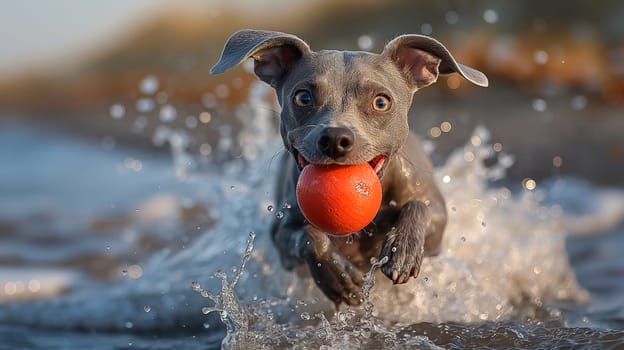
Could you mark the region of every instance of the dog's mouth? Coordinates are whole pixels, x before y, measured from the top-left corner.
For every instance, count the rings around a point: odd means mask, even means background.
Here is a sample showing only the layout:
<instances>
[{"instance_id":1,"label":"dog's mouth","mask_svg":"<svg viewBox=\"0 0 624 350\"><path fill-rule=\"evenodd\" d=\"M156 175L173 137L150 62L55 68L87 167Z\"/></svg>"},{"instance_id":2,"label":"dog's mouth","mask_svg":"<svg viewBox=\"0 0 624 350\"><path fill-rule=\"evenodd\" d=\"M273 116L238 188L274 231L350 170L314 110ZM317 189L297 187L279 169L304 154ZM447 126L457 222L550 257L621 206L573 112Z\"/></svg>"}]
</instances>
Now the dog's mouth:
<instances>
[{"instance_id":1,"label":"dog's mouth","mask_svg":"<svg viewBox=\"0 0 624 350\"><path fill-rule=\"evenodd\" d=\"M385 155L378 155L368 162L368 163L373 169L379 178L380 179L382 178L383 174L384 166L386 162L387 158Z\"/></svg>"},{"instance_id":2,"label":"dog's mouth","mask_svg":"<svg viewBox=\"0 0 624 350\"><path fill-rule=\"evenodd\" d=\"M383 155L377 155L371 160L367 162L371 167L380 179L382 178L383 174L384 166L387 160L387 156ZM312 164L307 160L297 151L295 157L296 158L298 167L300 171L304 169L307 165Z\"/></svg>"}]
</instances>

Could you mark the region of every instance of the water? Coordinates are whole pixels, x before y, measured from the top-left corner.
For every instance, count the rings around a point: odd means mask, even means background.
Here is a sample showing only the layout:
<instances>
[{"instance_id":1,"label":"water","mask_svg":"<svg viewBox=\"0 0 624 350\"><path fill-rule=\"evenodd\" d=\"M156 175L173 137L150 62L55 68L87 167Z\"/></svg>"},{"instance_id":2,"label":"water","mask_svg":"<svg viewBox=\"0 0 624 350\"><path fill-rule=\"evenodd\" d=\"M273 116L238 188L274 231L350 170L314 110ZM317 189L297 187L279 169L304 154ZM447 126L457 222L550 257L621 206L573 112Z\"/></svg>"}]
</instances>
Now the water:
<instances>
[{"instance_id":1,"label":"water","mask_svg":"<svg viewBox=\"0 0 624 350\"><path fill-rule=\"evenodd\" d=\"M624 278L624 258L620 252L624 244L624 192L620 189L595 187L582 179L560 177L516 184L504 182L504 172L512 158L489 144L487 129L481 128L434 173L449 205L449 222L440 256L425 259L419 278L405 285L392 286L384 276L375 272L369 275L364 307L340 309L339 313L306 276L305 268L293 274L282 270L266 229L273 218L289 214L290 204L272 202L275 157L281 151L271 109L261 98L266 92L260 85L252 90L250 101L235 113L246 128L237 134L213 120L223 138L211 152L191 152L192 141L184 131L168 123L156 131L154 141L170 147L172 158L116 147L109 137L99 143L24 124L1 124L0 134L0 348L186 349L229 348L290 348L301 349L521 347L530 348L568 346L606 348L624 346ZM219 153L234 150L241 153L218 163ZM499 157L497 165L485 168L481 159Z\"/></svg>"}]
</instances>

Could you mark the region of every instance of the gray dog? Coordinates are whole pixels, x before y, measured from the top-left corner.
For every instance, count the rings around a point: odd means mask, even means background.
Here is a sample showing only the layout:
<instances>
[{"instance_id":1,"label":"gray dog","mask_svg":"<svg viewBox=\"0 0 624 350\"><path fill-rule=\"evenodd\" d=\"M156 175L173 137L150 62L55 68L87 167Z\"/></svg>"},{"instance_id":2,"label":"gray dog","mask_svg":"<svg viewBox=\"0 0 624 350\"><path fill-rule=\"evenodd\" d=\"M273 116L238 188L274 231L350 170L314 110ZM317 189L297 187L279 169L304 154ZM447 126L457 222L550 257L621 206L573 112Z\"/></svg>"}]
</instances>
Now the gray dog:
<instances>
[{"instance_id":1,"label":"gray dog","mask_svg":"<svg viewBox=\"0 0 624 350\"><path fill-rule=\"evenodd\" d=\"M291 155L283 158L277 183L277 203L291 203L293 207L284 218L275 220L270 231L285 268L290 269L301 263L306 262L316 283L337 306L342 302L352 305L361 304L362 271L370 268L370 258L389 258L380 270L395 283L404 283L418 275L423 256L437 255L447 220L445 202L432 178L432 166L416 136L408 130L408 113L414 92L435 82L440 74L458 73L472 83L485 87L489 83L484 73L458 63L441 43L429 37L418 35L402 35L389 42L381 53L325 50L314 53L304 41L293 35L272 31L242 30L233 34L226 43L218 63L212 68L211 73L221 73L252 57L255 75L275 89L281 107L280 130L285 147ZM368 162L381 179L383 194L382 204L372 223L349 238L332 236L307 223L297 205L295 190L300 171L308 164L354 164Z\"/></svg>"}]
</instances>

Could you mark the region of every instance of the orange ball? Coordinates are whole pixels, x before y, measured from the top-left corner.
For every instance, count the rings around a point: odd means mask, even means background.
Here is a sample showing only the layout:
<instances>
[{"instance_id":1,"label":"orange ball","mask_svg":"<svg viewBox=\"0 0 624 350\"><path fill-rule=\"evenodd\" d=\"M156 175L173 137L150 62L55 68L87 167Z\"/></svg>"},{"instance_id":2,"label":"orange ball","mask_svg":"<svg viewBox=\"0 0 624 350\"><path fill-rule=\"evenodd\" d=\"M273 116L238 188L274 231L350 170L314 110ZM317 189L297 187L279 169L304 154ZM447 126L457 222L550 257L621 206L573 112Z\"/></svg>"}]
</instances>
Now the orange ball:
<instances>
[{"instance_id":1,"label":"orange ball","mask_svg":"<svg viewBox=\"0 0 624 350\"><path fill-rule=\"evenodd\" d=\"M322 230L335 235L344 235L353 233L362 229L372 221L379 209L382 198L382 191L381 184L377 175L371 166L367 163L352 165L328 165L310 164L304 167L299 177L296 189L297 201L304 216L310 223Z\"/></svg>"}]
</instances>

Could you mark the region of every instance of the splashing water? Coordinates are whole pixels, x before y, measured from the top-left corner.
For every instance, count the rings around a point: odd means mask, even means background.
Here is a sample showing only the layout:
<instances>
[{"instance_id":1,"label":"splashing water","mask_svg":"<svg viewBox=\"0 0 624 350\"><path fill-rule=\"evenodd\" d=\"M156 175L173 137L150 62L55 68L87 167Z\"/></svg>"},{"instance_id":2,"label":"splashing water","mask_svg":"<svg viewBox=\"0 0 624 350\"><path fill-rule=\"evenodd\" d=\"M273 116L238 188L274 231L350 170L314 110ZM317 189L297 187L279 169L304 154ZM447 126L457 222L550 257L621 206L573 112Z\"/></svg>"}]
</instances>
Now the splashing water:
<instances>
[{"instance_id":1,"label":"splashing water","mask_svg":"<svg viewBox=\"0 0 624 350\"><path fill-rule=\"evenodd\" d=\"M488 144L489 134L485 128L477 128L464 147L453 153L434 175L447 202L449 220L440 255L424 259L419 278L395 287L378 269L384 260L374 263L365 278L363 306L337 311L313 282L305 265L290 273L282 268L268 231L269 223L278 215L288 215L291 204L271 202L276 171L273 160L281 148L272 111L276 107L264 101L268 89L260 83L252 86L250 102L234 111L244 128L237 136L222 133L241 149L241 156L218 166L199 168L198 155L189 152L190 136L170 122L155 129L154 141L171 146L175 179L189 188L170 195L194 202L207 202L213 224L178 251L163 250L154 253L141 264L142 276L110 285L87 283L72 286L74 291L54 300L4 305L0 309L0 322L48 328L101 330L127 332L138 332L186 330L192 329L211 333L226 332L223 348L271 348L322 349L434 347L446 343L438 338L455 336L462 341L469 341L472 332L488 334L489 330L470 325L499 325L510 337L508 347L521 337L512 335L519 330L522 337L532 332L516 320L553 318L564 324L578 325L556 306L561 301L585 302L589 295L577 284L564 243L568 232L619 221L624 215L624 195L594 193L596 203L607 203L606 218L594 214L567 216L565 207L548 200L555 185L537 183L533 190L495 187L490 180L500 179L513 161L511 156ZM152 227L159 234L158 229L179 235L182 226ZM245 232L257 232L250 235L242 258L237 252L245 245ZM586 192L565 200L571 203L588 197ZM499 157L495 166L485 167L483 160ZM226 271L235 271L230 282ZM459 327L446 322L462 322ZM206 307L206 298L214 304Z\"/></svg>"},{"instance_id":2,"label":"splashing water","mask_svg":"<svg viewBox=\"0 0 624 350\"><path fill-rule=\"evenodd\" d=\"M202 288L197 281L192 282L192 289L213 302L214 307L202 307L202 313L207 314L214 312L219 313L221 321L227 326L227 334L222 343L222 348L233 349L292 347L299 349L333 349L394 348L399 344L395 331L373 316L374 305L369 298L371 290L375 283L375 271L388 261L387 257L373 263L368 273L364 275L362 290L364 298L363 308L336 312L330 321L323 311L314 314L314 318L318 321L317 325L294 328L276 323L270 312L254 306L246 307L241 304L234 289L245 269L247 263L251 257L255 233L251 232L249 237L240 267L229 283L223 270L213 273L221 282L221 291L216 295ZM429 349L441 349L425 337L417 336L411 338L409 344ZM309 312L304 311L300 313L301 320L310 321L312 318ZM305 306L306 302L299 300L297 304Z\"/></svg>"},{"instance_id":3,"label":"splashing water","mask_svg":"<svg viewBox=\"0 0 624 350\"><path fill-rule=\"evenodd\" d=\"M244 341L253 340L249 337L250 323L249 314L239 302L234 290L239 280L245 269L245 266L251 257L255 233L251 232L248 240L241 264L231 282L228 282L227 275L224 271L217 271L213 274L221 281L221 291L217 294L213 294L202 288L197 281L192 281L192 286L193 290L201 294L202 297L210 299L215 305L212 307L202 307L202 314L208 314L212 312L218 312L221 320L227 327L227 337L223 343L233 345ZM243 334L245 339L239 339Z\"/></svg>"},{"instance_id":4,"label":"splashing water","mask_svg":"<svg viewBox=\"0 0 624 350\"><path fill-rule=\"evenodd\" d=\"M486 130L478 128L474 136L481 138L477 146L473 142L451 155L446 165L435 172L438 180L448 176L449 181L441 181L441 188L448 200L449 218L441 255L424 260L419 279L402 286L394 286L382 274L373 290L375 271L385 261L375 262L367 276L363 291L365 298L364 307L333 313L331 306L312 284L305 270L292 276L289 284L283 287L288 292L281 301L254 305L283 306L291 300L313 300L305 311L292 309L281 317L282 326L278 326L269 315L279 312L269 311L258 314L256 309L242 307L232 293L243 267L230 285L221 274L222 287L220 296L207 295L218 305L209 311L225 310L232 319L223 321L229 326L227 347L242 348L256 344L267 346L296 346L300 348L392 348L409 345L431 348L436 347L428 338L413 333L399 340L396 335L405 329L400 326L389 326L387 322L408 325L417 322L472 322L499 321L525 317L535 317L548 301L561 300L584 302L588 298L587 293L579 287L567 259L565 248L565 233L556 219L555 210L551 216L548 206L542 205L543 193L524 190L515 198L508 188L489 188L488 180L499 176L511 162L505 162L486 169L482 160L492 155ZM251 331L250 319L261 323L260 331ZM301 321L317 321L316 326L300 326ZM476 159L467 161L465 156L467 152L476 155ZM250 256L250 242L242 265ZM556 309L545 309L554 316L560 312ZM224 305L222 300L229 300L233 305Z\"/></svg>"}]
</instances>

